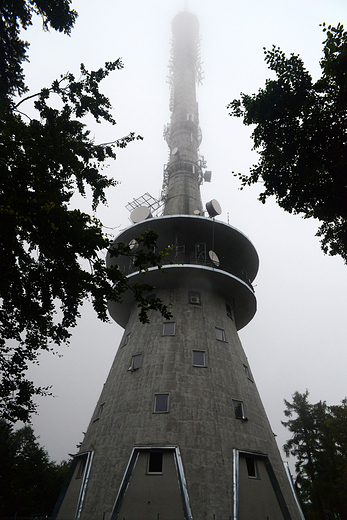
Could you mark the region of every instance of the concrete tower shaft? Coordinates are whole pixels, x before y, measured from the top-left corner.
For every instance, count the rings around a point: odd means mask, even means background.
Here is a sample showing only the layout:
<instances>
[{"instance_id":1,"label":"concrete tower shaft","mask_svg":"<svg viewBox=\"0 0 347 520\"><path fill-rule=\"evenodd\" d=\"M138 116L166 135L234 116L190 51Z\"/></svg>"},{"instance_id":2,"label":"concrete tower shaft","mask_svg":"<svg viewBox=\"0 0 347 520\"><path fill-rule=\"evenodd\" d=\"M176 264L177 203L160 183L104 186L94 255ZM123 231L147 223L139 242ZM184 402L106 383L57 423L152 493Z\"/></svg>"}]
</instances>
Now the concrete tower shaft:
<instances>
[{"instance_id":1,"label":"concrete tower shaft","mask_svg":"<svg viewBox=\"0 0 347 520\"><path fill-rule=\"evenodd\" d=\"M256 300L252 283L257 273L259 260L254 246L243 233L228 224L203 216L199 185L201 177L198 160L198 148L201 140L195 91L198 62L198 43L199 25L195 16L186 11L177 15L172 23L173 35L172 119L167 138L170 149L170 158L164 179L167 190L164 216L140 220L121 232L115 242L130 243L136 256L137 238L150 229L158 234L158 250L171 246L167 261L161 269L149 267L144 275L129 257L107 257L107 263L121 269L130 282L152 284L156 289L145 295L147 299L158 298L171 309L172 319L165 321L158 312L151 311L149 325L139 323L138 307L129 291L121 303L110 302L109 309L112 317L125 331L79 452L75 457L56 520L267 520L302 520L246 356L237 332L252 319L256 311Z\"/></svg>"},{"instance_id":2,"label":"concrete tower shaft","mask_svg":"<svg viewBox=\"0 0 347 520\"><path fill-rule=\"evenodd\" d=\"M170 108L172 109L171 122L168 127L167 140L170 150L170 159L166 169L167 193L164 215L183 214L203 214L199 185L198 149L201 142L201 131L199 125L198 105L196 99L196 82L199 63L199 24L196 16L188 11L178 13L172 23L173 41L172 45L171 82L171 101Z\"/></svg>"}]
</instances>

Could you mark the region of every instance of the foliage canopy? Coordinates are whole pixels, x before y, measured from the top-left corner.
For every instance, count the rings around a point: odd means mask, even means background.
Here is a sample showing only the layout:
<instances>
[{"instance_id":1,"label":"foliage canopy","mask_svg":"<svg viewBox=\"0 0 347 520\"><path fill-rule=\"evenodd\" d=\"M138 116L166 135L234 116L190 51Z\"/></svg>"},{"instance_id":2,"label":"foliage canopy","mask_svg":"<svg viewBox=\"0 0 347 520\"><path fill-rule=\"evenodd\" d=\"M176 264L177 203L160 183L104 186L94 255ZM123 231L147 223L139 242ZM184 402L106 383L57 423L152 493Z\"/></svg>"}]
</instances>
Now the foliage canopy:
<instances>
[{"instance_id":1,"label":"foliage canopy","mask_svg":"<svg viewBox=\"0 0 347 520\"><path fill-rule=\"evenodd\" d=\"M99 70L89 72L82 63L78 79L71 73L65 74L38 93L27 93L22 64L27 58L28 43L21 39L21 30L31 25L33 13L41 15L44 29L52 28L69 34L78 14L70 8L70 0L20 0L14 4L11 0L4 0L0 7L1 20L0 25L1 47L0 52L0 221L0 415L7 420L28 420L35 407L33 395L46 393L48 389L38 388L25 375L29 362L37 362L39 352L67 342L79 316L79 309L84 300L89 299L100 319L107 320L107 300L120 301L122 294L130 288L127 279L116 266L107 270L104 261L105 250L111 251L113 256L128 255L141 271L148 265L159 266L166 252L153 253L156 237L154 233L149 232L137 239L141 247L134 254L126 243L115 247L98 219L73 206L71 199L76 192L85 197L89 191L92 195L91 208L94 212L99 203L106 203L105 189L116 185L115 181L103 174L103 169L109 160L116 158L115 149L141 138L133 133L105 144L95 144L82 118L90 114L98 122L105 121L111 125L117 124L112 115L110 100L99 91L100 82L114 70L120 70L123 66L120 60L108 62ZM131 287L139 306L141 322L146 322L148 309L160 310L167 318L171 314L158 299L147 301L143 292L153 290L150 286L139 284ZM30 117L25 114L29 104Z\"/></svg>"},{"instance_id":2,"label":"foliage canopy","mask_svg":"<svg viewBox=\"0 0 347 520\"><path fill-rule=\"evenodd\" d=\"M241 99L234 99L228 106L231 115L243 118L244 125L255 125L252 135L254 146L260 156L258 164L252 166L249 175L238 174L242 187L262 181L264 188L259 198L263 204L269 196L275 196L277 203L286 211L317 219L321 222L317 235L321 237L322 251L331 255L340 255L347 263L347 188L346 175L347 153L347 34L340 23L335 27L322 25L326 36L323 49L323 57L320 62L322 75L315 83L298 55L291 54L289 58L277 47L265 51L265 60L270 70L276 74L276 79L268 79L264 87L254 95L241 94Z\"/></svg>"},{"instance_id":3,"label":"foliage canopy","mask_svg":"<svg viewBox=\"0 0 347 520\"><path fill-rule=\"evenodd\" d=\"M309 403L308 398L309 392L301 393L295 392L292 397L292 402L285 401L286 408L284 412L288 420L282 423L293 434L283 447L287 456L292 455L296 457L295 469L297 473L295 483L302 505L306 520L331 520L347 518L347 399L343 400L341 405L327 406L326 402L321 401L315 404Z\"/></svg>"},{"instance_id":4,"label":"foliage canopy","mask_svg":"<svg viewBox=\"0 0 347 520\"><path fill-rule=\"evenodd\" d=\"M34 513L50 516L53 510L69 469L69 463L64 461L58 464L50 460L46 451L40 445L31 427L27 425L14 432L13 426L0 418L0 517L30 516Z\"/></svg>"}]
</instances>

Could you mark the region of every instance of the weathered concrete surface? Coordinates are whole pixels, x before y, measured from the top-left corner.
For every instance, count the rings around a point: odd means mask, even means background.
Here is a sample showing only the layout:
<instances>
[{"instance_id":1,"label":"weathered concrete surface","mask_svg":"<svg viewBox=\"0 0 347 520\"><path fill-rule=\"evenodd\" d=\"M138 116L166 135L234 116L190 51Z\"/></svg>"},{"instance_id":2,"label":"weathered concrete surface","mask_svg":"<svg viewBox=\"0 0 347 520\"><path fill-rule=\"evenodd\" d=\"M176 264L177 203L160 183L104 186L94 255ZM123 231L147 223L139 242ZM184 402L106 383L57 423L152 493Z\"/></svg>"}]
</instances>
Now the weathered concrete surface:
<instances>
[{"instance_id":1,"label":"weathered concrete surface","mask_svg":"<svg viewBox=\"0 0 347 520\"><path fill-rule=\"evenodd\" d=\"M82 446L82 451L94 450L94 460L80 520L92 520L110 516L124 472L134 446L179 446L181 453L193 517L197 519L228 518L233 514L233 449L251 451L268 455L294 519L298 518L294 502L274 438L254 382L248 378L245 369L249 364L238 337L234 323L226 314L225 301L210 291L201 291L201 306L189 304L189 290L199 291L199 286L181 288L172 287L157 294L166 303L172 303L172 312L176 327L176 336L162 336L163 320L158 314L153 314L149 325L140 325L135 307L123 337L130 333L127 345L120 347L96 408L96 415L100 404L105 403L101 418L91 423ZM153 401L155 393L169 393L170 405L168 414L153 414ZM192 353L194 349L205 350L207 359L207 367L192 367ZM247 421L236 419L231 399L243 400ZM132 372L128 370L133 354L143 353L143 362L139 370ZM217 341L214 327L224 328L227 342ZM166 497L170 505L170 494ZM269 510L274 510L270 503Z\"/></svg>"},{"instance_id":2,"label":"weathered concrete surface","mask_svg":"<svg viewBox=\"0 0 347 520\"><path fill-rule=\"evenodd\" d=\"M87 485L79 486L72 482L67 495L70 501L68 509L63 506L57 520L102 520L120 518L131 520L176 520L190 516L196 520L225 520L232 517L241 520L297 520L301 518L288 482L277 446L237 333L253 316L255 311L255 297L251 283L258 269L258 257L250 241L240 232L229 226L198 216L188 216L202 213L199 185L201 178L198 161L198 148L201 140L195 91L198 44L198 24L195 15L186 12L178 14L173 23L174 40L173 57L173 108L168 142L170 149L170 159L166 174L167 199L163 218L148 220L124 231L119 238L127 242L137 236L138 230L153 227L159 233L159 247L173 245L173 252L184 251L184 261L177 257L174 265L166 265L159 282L159 271L151 271L145 281L156 284L156 296L171 307L175 326L175 335L163 336L163 318L157 313L151 313L149 325L139 323L137 306L126 296L123 305L111 307L111 314L117 322L125 326L124 336L105 384L81 448L81 453L93 453L93 463L86 469ZM164 450L162 474L148 474L147 460L150 447ZM167 413L154 413L155 394L169 394L169 408ZM208 263L208 255L200 256L197 246L202 243L219 257L220 265ZM205 351L206 366L193 366L193 350ZM139 275L130 271L131 265L125 260L117 260L123 272L136 281ZM233 400L243 402L244 414L243 419L236 418ZM246 457L252 457L257 470L256 477L248 474ZM133 355L143 354L141 366L136 370L130 370ZM173 456L179 449L182 459L182 469ZM200 304L190 301L190 292L199 295ZM75 517L71 516L73 499L77 510ZM187 496L182 486L182 481L186 482ZM216 327L223 339L217 339Z\"/></svg>"}]
</instances>

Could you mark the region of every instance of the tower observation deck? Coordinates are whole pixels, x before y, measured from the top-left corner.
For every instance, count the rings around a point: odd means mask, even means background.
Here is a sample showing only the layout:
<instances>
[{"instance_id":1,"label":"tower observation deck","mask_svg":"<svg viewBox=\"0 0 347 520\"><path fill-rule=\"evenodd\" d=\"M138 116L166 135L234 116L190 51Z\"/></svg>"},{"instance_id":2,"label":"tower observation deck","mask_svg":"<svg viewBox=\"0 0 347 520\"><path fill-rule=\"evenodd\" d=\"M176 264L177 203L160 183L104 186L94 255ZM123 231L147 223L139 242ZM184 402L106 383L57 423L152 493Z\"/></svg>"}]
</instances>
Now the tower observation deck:
<instances>
[{"instance_id":1,"label":"tower observation deck","mask_svg":"<svg viewBox=\"0 0 347 520\"><path fill-rule=\"evenodd\" d=\"M149 229L158 234L158 251L170 246L170 252L162 268L149 268L145 275L136 269L131 259L107 257L108 266L115 265L133 282L153 284L156 296L171 308L173 319L165 320L157 313L151 311L149 324L143 325L138 321L138 307L131 294L127 294L121 303L110 302L109 309L112 318L125 329L123 337L81 447L72 464L69 480L58 503L55 516L56 520L228 520L303 520L293 492L237 332L249 323L256 311L256 299L252 283L258 271L258 256L252 243L241 231L215 218L221 211L215 200L207 204L208 217L203 209L199 185L210 176L198 152L202 140L195 86L200 77L199 24L195 15L186 10L177 14L172 23L173 40L171 69L170 122L164 131L170 152L169 161L164 170L163 191L163 215L153 218L149 207L137 212L132 225L122 231L115 241L136 245L136 239Z\"/></svg>"}]
</instances>

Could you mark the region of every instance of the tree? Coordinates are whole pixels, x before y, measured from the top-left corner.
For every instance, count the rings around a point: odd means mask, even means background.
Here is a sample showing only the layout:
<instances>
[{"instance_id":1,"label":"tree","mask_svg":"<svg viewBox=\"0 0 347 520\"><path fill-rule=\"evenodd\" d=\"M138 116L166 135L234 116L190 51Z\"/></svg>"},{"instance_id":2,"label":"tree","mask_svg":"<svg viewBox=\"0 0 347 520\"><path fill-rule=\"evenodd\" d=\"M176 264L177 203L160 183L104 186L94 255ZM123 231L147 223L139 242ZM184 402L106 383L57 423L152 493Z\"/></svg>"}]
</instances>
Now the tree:
<instances>
[{"instance_id":1,"label":"tree","mask_svg":"<svg viewBox=\"0 0 347 520\"><path fill-rule=\"evenodd\" d=\"M39 513L50 516L53 510L63 484L69 470L69 463L64 461L59 464L50 461L48 454L40 445L31 427L27 425L15 432L11 425L0 418L0 517L12 516L28 516L32 514Z\"/></svg>"},{"instance_id":2,"label":"tree","mask_svg":"<svg viewBox=\"0 0 347 520\"><path fill-rule=\"evenodd\" d=\"M347 400L342 401L342 405L328 406L322 401L311 405L308 400L308 391L302 394L295 392L292 397L292 402L285 401L286 408L284 412L289 421L281 422L292 433L292 437L285 443L284 450L287 456L292 455L296 457L295 469L297 473L295 481L296 488L302 503L304 513L307 520L329 520L338 519L342 520L347 518L347 486L346 482L347 458L346 428L347 422Z\"/></svg>"},{"instance_id":3,"label":"tree","mask_svg":"<svg viewBox=\"0 0 347 520\"><path fill-rule=\"evenodd\" d=\"M171 315L159 299L146 301L143 291L152 291L152 287L145 284L129 285L127 279L117 267L106 269L103 253L108 250L113 256L126 255L132 257L140 271L148 265L160 267L165 252L154 253L156 234L149 232L136 239L141 246L134 254L126 243L115 247L98 219L73 206L71 200L76 192L85 198L88 191L92 197L92 212L96 210L98 204L106 202L105 190L117 183L102 173L109 160L116 159L115 149L142 137L132 134L108 143L96 145L83 121L84 116L91 114L97 122L105 121L111 125L116 124L111 112L111 102L99 91L99 84L109 73L123 67L121 60L105 63L104 67L90 73L82 63L78 79L71 73L64 74L50 86L37 93L27 93L22 65L27 56L28 43L21 40L20 28L25 29L31 22L33 13L41 14L44 30L50 27L69 34L77 16L76 12L70 9L70 0L21 0L15 3L8 0L1 3L0 104L1 137L0 148L0 319L0 415L6 419L27 421L35 408L34 395L48 393L48 388L38 388L25 376L28 363L37 362L40 351L50 350L68 341L79 314L80 305L89 298L100 320L107 320L107 300L119 301L126 290L132 290L138 303L141 321L146 323L148 309L160 310L165 317ZM25 114L30 103L30 117Z\"/></svg>"},{"instance_id":4,"label":"tree","mask_svg":"<svg viewBox=\"0 0 347 520\"><path fill-rule=\"evenodd\" d=\"M260 155L258 164L252 166L249 175L238 173L242 187L262 181L264 188L259 198L263 204L269 196L275 196L277 203L286 211L321 221L317 234L320 238L323 251L331 255L340 255L347 263L347 190L346 175L347 153L347 34L340 23L335 27L322 25L326 36L323 49L323 57L320 62L322 73L320 79L314 82L299 56L291 54L289 58L277 47L265 51L265 60L270 70L276 74L276 79L268 79L264 88L252 95L241 94L241 99L234 99L228 106L231 115L243 118L244 125L256 125L252 133L253 147Z\"/></svg>"}]
</instances>

